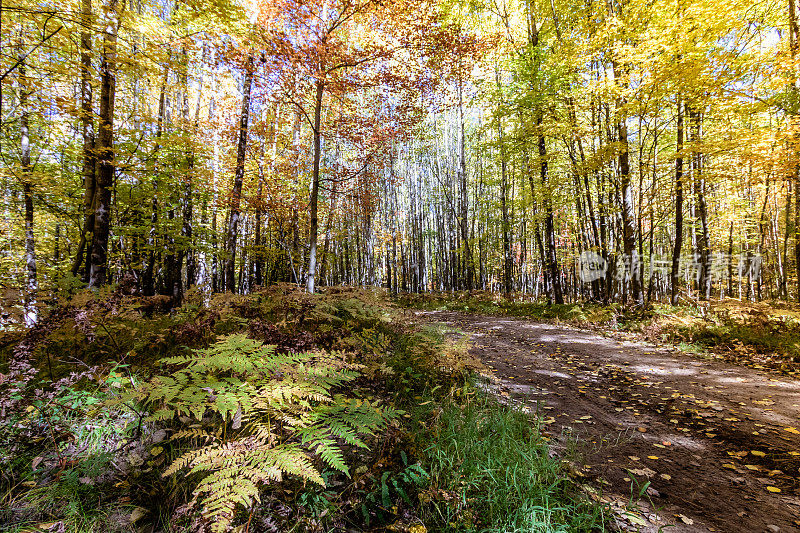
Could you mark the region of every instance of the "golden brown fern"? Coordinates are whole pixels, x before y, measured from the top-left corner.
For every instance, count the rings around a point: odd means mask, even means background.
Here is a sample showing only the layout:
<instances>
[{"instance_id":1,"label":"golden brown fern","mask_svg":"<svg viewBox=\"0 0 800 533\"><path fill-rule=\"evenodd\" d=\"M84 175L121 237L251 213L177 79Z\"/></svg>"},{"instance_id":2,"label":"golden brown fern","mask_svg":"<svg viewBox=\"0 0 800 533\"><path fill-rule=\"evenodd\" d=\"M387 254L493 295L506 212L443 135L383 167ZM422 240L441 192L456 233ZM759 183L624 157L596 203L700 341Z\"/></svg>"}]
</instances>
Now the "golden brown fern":
<instances>
[{"instance_id":1,"label":"golden brown fern","mask_svg":"<svg viewBox=\"0 0 800 533\"><path fill-rule=\"evenodd\" d=\"M330 467L348 474L340 443L365 447L362 437L379 430L398 414L394 409L335 394L335 390L358 375L354 366L330 354L276 354L273 348L239 334L223 338L208 349L193 351L190 355L165 359L164 363L180 367L170 374L156 377L129 396L151 408L151 420L184 420L173 438L188 439L197 446L177 458L162 475L170 476L188 468L188 474L201 473L201 479L194 492L193 502L216 533L230 529L238 506L246 508L258 501L260 487L290 476L324 485L323 479L314 465L314 459L319 458ZM215 426L223 431L204 429Z\"/></svg>"}]
</instances>

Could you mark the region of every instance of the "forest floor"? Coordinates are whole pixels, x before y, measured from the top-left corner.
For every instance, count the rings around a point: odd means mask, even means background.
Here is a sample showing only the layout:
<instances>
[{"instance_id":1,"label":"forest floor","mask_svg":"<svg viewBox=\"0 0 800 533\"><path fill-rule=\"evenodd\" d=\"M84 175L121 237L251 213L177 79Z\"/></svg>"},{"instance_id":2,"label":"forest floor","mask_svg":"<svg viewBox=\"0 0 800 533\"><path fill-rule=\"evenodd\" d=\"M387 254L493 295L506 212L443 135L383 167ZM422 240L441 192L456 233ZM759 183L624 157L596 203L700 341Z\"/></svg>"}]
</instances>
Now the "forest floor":
<instances>
[{"instance_id":1,"label":"forest floor","mask_svg":"<svg viewBox=\"0 0 800 533\"><path fill-rule=\"evenodd\" d=\"M798 531L800 522L800 380L682 352L670 346L654 346L630 334L606 333L518 318L488 316L446 311L417 311L418 316L427 321L445 323L455 336L467 337L472 346L470 353L481 360L488 386L503 401L520 405L539 414L556 453L573 458L577 475L600 492L596 496L619 510L620 524L625 529L656 532L670 524L669 531L767 532Z\"/></svg>"}]
</instances>

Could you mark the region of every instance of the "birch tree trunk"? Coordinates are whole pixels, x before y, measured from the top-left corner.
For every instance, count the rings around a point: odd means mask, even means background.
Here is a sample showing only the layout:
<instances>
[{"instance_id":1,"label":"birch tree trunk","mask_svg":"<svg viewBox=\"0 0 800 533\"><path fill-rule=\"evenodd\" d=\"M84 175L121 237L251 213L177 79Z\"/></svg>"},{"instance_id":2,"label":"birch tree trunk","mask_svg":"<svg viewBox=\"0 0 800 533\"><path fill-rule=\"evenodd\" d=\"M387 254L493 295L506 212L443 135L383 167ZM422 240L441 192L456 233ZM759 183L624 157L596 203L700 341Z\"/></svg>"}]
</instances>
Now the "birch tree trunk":
<instances>
[{"instance_id":1,"label":"birch tree trunk","mask_svg":"<svg viewBox=\"0 0 800 533\"><path fill-rule=\"evenodd\" d=\"M317 240L318 224L318 202L320 178L321 138L321 119L322 103L324 92L324 81L320 79L316 83L313 134L313 152L312 185L310 198L309 253L307 280L307 293L314 293L315 287Z\"/></svg>"}]
</instances>

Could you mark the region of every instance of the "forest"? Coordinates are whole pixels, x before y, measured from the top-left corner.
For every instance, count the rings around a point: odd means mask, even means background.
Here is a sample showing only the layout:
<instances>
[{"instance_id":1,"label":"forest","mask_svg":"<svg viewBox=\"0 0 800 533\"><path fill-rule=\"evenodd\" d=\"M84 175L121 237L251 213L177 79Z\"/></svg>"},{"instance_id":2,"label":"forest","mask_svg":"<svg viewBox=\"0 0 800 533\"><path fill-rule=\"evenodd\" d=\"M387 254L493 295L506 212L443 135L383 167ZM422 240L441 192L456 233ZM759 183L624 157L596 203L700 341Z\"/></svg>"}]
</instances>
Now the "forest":
<instances>
[{"instance_id":1,"label":"forest","mask_svg":"<svg viewBox=\"0 0 800 533\"><path fill-rule=\"evenodd\" d=\"M7 308L23 307L33 321L37 307L64 289L123 282L136 294L170 296L178 304L187 289L244 294L275 282L291 282L310 290L326 285L383 286L394 292L481 290L565 301L639 302L719 298L800 299L796 136L797 78L796 8L769 2L587 3L580 5L552 2L391 2L281 2L276 5L217 3L7 4L3 6L3 194L2 279ZM604 265L601 272L583 272L592 258Z\"/></svg>"},{"instance_id":2,"label":"forest","mask_svg":"<svg viewBox=\"0 0 800 533\"><path fill-rule=\"evenodd\" d=\"M0 55L0 531L298 531L492 531L791 531L800 526L800 408L800 1L737 0L0 0Z\"/></svg>"}]
</instances>

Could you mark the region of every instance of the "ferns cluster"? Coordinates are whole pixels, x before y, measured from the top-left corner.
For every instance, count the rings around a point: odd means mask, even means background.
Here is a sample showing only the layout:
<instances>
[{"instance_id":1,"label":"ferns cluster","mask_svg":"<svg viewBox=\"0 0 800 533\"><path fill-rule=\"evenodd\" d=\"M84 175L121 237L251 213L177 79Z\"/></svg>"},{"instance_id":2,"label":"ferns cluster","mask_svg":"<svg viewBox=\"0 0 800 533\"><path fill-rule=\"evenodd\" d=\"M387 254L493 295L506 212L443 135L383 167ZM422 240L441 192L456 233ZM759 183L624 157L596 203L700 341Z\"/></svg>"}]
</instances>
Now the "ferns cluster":
<instances>
[{"instance_id":1,"label":"ferns cluster","mask_svg":"<svg viewBox=\"0 0 800 533\"><path fill-rule=\"evenodd\" d=\"M279 481L287 475L324 486L324 481L314 462L318 460L349 476L342 450L342 444L365 448L363 437L380 430L399 413L393 408L334 393L358 376L357 367L334 355L305 353L276 353L273 347L240 335L229 335L206 349L193 351L190 355L163 359L164 363L180 367L173 373L156 377L128 396L151 409L151 420L178 420L179 426L172 439L187 439L197 445L176 459L163 474L168 476L189 468L189 474L200 473L201 479L194 493L192 504L200 507L202 515L216 532L226 531L233 521L237 506L250 507L259 499L259 486Z\"/></svg>"}]
</instances>

